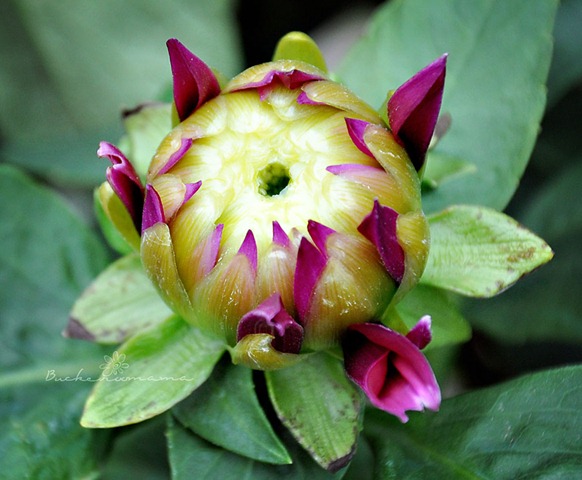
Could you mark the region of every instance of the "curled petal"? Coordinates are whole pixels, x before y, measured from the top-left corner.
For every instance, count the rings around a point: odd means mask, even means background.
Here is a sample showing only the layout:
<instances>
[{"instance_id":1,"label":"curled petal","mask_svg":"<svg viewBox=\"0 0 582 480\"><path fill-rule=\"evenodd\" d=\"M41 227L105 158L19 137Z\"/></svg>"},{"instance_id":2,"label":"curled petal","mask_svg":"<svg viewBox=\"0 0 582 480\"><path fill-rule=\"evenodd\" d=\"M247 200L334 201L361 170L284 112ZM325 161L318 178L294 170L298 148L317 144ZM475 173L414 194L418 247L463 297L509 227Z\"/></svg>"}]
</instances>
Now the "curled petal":
<instances>
[{"instance_id":1,"label":"curled petal","mask_svg":"<svg viewBox=\"0 0 582 480\"><path fill-rule=\"evenodd\" d=\"M349 118L345 118L348 133L354 144L361 152L371 157L375 157L373 155L365 143L364 139L364 135L366 128L370 123L363 120Z\"/></svg>"},{"instance_id":2,"label":"curled petal","mask_svg":"<svg viewBox=\"0 0 582 480\"><path fill-rule=\"evenodd\" d=\"M368 216L366 216L358 228L359 232L376 246L385 268L395 281L401 282L405 272L405 256L404 251L398 240L397 231L397 225L398 213L389 207L381 205L376 199L372 211Z\"/></svg>"},{"instance_id":3,"label":"curled petal","mask_svg":"<svg viewBox=\"0 0 582 480\"><path fill-rule=\"evenodd\" d=\"M419 72L397 89L388 102L387 108L390 127L395 136L403 143L417 171L422 168L425 158L437 121L441 105L445 79L447 54L445 54Z\"/></svg>"},{"instance_id":4,"label":"curled petal","mask_svg":"<svg viewBox=\"0 0 582 480\"><path fill-rule=\"evenodd\" d=\"M294 291L295 305L300 319L304 318L307 314L315 287L327 263L327 257L305 238L302 238L299 246L294 281Z\"/></svg>"},{"instance_id":5,"label":"curled petal","mask_svg":"<svg viewBox=\"0 0 582 480\"><path fill-rule=\"evenodd\" d=\"M418 322L408 333L405 337L408 339L420 349L422 349L428 345L432 339L431 324L431 317L428 315L424 315Z\"/></svg>"},{"instance_id":6,"label":"curled petal","mask_svg":"<svg viewBox=\"0 0 582 480\"><path fill-rule=\"evenodd\" d=\"M409 410L421 411L425 408L438 411L441 399L440 391L433 372L427 360L414 343L404 336L382 325L369 323L349 326L343 344L345 368L349 377L363 389L373 405L398 417L403 422L409 420L405 412Z\"/></svg>"},{"instance_id":7,"label":"curled petal","mask_svg":"<svg viewBox=\"0 0 582 480\"><path fill-rule=\"evenodd\" d=\"M146 186L146 190L141 229L142 233L152 226L158 223L165 223L166 221L161 199L158 193L152 185L148 184Z\"/></svg>"},{"instance_id":8,"label":"curled petal","mask_svg":"<svg viewBox=\"0 0 582 480\"><path fill-rule=\"evenodd\" d=\"M210 68L200 59L192 53L181 43L176 39L169 39L167 43L173 77L173 83L174 101L179 118L182 122L202 105L219 94L220 90L219 82Z\"/></svg>"},{"instance_id":9,"label":"curled petal","mask_svg":"<svg viewBox=\"0 0 582 480\"><path fill-rule=\"evenodd\" d=\"M303 328L288 314L283 305L281 298L279 294L274 294L257 307L243 316L238 325L237 332L237 342L248 335L255 334L267 334L273 336L272 346L279 352L288 353L299 353L301 347L303 336Z\"/></svg>"},{"instance_id":10,"label":"curled petal","mask_svg":"<svg viewBox=\"0 0 582 480\"><path fill-rule=\"evenodd\" d=\"M107 158L111 161L112 166L108 168L106 173L107 179L112 188L123 204L132 218L134 225L138 231L141 224L142 211L144 200L144 190L140 180L135 170L130 162L120 150L112 144L105 142L101 142L98 149L97 154L100 158Z\"/></svg>"}]
</instances>

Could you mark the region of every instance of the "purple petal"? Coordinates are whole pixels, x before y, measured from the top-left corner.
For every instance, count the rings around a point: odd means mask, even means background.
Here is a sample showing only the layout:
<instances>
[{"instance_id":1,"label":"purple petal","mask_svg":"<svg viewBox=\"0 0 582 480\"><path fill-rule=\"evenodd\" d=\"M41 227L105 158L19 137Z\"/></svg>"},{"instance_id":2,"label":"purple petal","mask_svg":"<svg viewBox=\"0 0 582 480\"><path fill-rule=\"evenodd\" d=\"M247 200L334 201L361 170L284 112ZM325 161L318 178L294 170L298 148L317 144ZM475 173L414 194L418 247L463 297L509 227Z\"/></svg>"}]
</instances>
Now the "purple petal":
<instances>
[{"instance_id":1,"label":"purple petal","mask_svg":"<svg viewBox=\"0 0 582 480\"><path fill-rule=\"evenodd\" d=\"M437 121L441 105L445 79L447 54L445 54L419 72L397 89L389 100L387 108L390 127L393 133L403 144L412 162L418 171L422 168L425 158Z\"/></svg>"},{"instance_id":2,"label":"purple petal","mask_svg":"<svg viewBox=\"0 0 582 480\"><path fill-rule=\"evenodd\" d=\"M312 295L316 285L327 263L327 257L314 246L303 236L299 246L294 281L294 294L295 304L300 319L305 318L311 303Z\"/></svg>"},{"instance_id":3,"label":"purple petal","mask_svg":"<svg viewBox=\"0 0 582 480\"><path fill-rule=\"evenodd\" d=\"M332 234L337 232L332 229L324 225L309 219L308 223L307 228L310 235L317 248L325 255L327 256L326 242L328 237Z\"/></svg>"},{"instance_id":4,"label":"purple petal","mask_svg":"<svg viewBox=\"0 0 582 480\"><path fill-rule=\"evenodd\" d=\"M171 155L166 163L160 170L157 175L161 175L168 172L179 160L181 160L184 155L190 148L192 146L193 140L192 138L181 138L181 144L178 150Z\"/></svg>"},{"instance_id":5,"label":"purple petal","mask_svg":"<svg viewBox=\"0 0 582 480\"><path fill-rule=\"evenodd\" d=\"M206 275L213 269L217 262L224 224L219 224L208 237L204 241L205 243L200 256L199 267L202 276Z\"/></svg>"},{"instance_id":6,"label":"purple petal","mask_svg":"<svg viewBox=\"0 0 582 480\"><path fill-rule=\"evenodd\" d=\"M297 98L297 103L303 105L326 105L326 103L324 102L318 102L309 98L309 97L306 92L301 92Z\"/></svg>"},{"instance_id":7,"label":"purple petal","mask_svg":"<svg viewBox=\"0 0 582 480\"><path fill-rule=\"evenodd\" d=\"M416 346L406 337L382 325L369 323L353 325L349 326L343 345L345 366L348 376L363 389L373 405L398 417L403 422L409 420L405 412L409 410L421 411L425 408L438 411L441 399L440 390L428 361Z\"/></svg>"},{"instance_id":8,"label":"purple petal","mask_svg":"<svg viewBox=\"0 0 582 480\"><path fill-rule=\"evenodd\" d=\"M303 338L303 329L287 312L284 308L281 298L279 294L274 294L257 307L243 316L238 325L237 332L237 341L250 334L268 334L274 337L271 345L277 350L284 353L292 353L296 354L300 352Z\"/></svg>"},{"instance_id":9,"label":"purple petal","mask_svg":"<svg viewBox=\"0 0 582 480\"><path fill-rule=\"evenodd\" d=\"M244 255L248 258L251 265L255 273L257 269L258 258L257 247L255 239L253 234L251 230L249 230L246 235L242 243L238 253Z\"/></svg>"},{"instance_id":10,"label":"purple petal","mask_svg":"<svg viewBox=\"0 0 582 480\"><path fill-rule=\"evenodd\" d=\"M361 234L375 245L380 255L382 261L387 271L396 282L400 283L404 275L405 267L405 255L403 249L399 243L397 235L397 223L398 213L389 207L385 206L381 206L376 199L372 211L359 225L358 230Z\"/></svg>"},{"instance_id":11,"label":"purple petal","mask_svg":"<svg viewBox=\"0 0 582 480\"><path fill-rule=\"evenodd\" d=\"M277 221L273 221L273 242L282 246L286 247L290 247L290 240L288 236Z\"/></svg>"},{"instance_id":12,"label":"purple petal","mask_svg":"<svg viewBox=\"0 0 582 480\"><path fill-rule=\"evenodd\" d=\"M376 167L368 165L356 164L342 164L338 165L333 165L326 167L326 170L335 175L342 176L353 180L359 178L359 175L369 173L370 175L374 174L376 175L386 173L383 169Z\"/></svg>"},{"instance_id":13,"label":"purple petal","mask_svg":"<svg viewBox=\"0 0 582 480\"><path fill-rule=\"evenodd\" d=\"M146 185L146 190L141 229L142 233L149 228L154 225L161 222L164 223L166 222L162 204L160 196L151 184Z\"/></svg>"},{"instance_id":14,"label":"purple petal","mask_svg":"<svg viewBox=\"0 0 582 480\"><path fill-rule=\"evenodd\" d=\"M261 100L263 100L277 83L281 83L287 88L292 90L298 88L305 83L313 81L323 80L325 78L318 75L310 74L296 69L288 71L282 71L274 70L270 71L259 81L246 84L236 89L237 91L251 89L258 89Z\"/></svg>"},{"instance_id":15,"label":"purple petal","mask_svg":"<svg viewBox=\"0 0 582 480\"><path fill-rule=\"evenodd\" d=\"M120 150L112 144L105 142L101 142L98 149L97 154L100 158L108 158L113 165L107 169L106 176L108 181L112 188L123 204L131 217L138 232L141 225L142 212L144 201L144 190L140 180L135 170L130 162Z\"/></svg>"},{"instance_id":16,"label":"purple petal","mask_svg":"<svg viewBox=\"0 0 582 480\"><path fill-rule=\"evenodd\" d=\"M167 43L173 77L173 82L174 100L178 115L181 121L185 119L205 103L220 94L220 88L219 83L211 69L200 59L192 53L182 44L176 39L169 39Z\"/></svg>"},{"instance_id":17,"label":"purple petal","mask_svg":"<svg viewBox=\"0 0 582 480\"><path fill-rule=\"evenodd\" d=\"M189 201L192 197L199 189L201 187L202 183L201 181L197 181L199 182L185 184L186 189L183 204Z\"/></svg>"},{"instance_id":18,"label":"purple petal","mask_svg":"<svg viewBox=\"0 0 582 480\"><path fill-rule=\"evenodd\" d=\"M420 349L425 348L432 339L431 324L431 318L429 315L425 315L420 319L414 327L410 330L406 336L408 339Z\"/></svg>"},{"instance_id":19,"label":"purple petal","mask_svg":"<svg viewBox=\"0 0 582 480\"><path fill-rule=\"evenodd\" d=\"M364 140L364 136L366 128L370 123L362 120L350 118L345 118L348 133L354 144L361 152L371 157L374 157L370 150L368 148Z\"/></svg>"}]
</instances>

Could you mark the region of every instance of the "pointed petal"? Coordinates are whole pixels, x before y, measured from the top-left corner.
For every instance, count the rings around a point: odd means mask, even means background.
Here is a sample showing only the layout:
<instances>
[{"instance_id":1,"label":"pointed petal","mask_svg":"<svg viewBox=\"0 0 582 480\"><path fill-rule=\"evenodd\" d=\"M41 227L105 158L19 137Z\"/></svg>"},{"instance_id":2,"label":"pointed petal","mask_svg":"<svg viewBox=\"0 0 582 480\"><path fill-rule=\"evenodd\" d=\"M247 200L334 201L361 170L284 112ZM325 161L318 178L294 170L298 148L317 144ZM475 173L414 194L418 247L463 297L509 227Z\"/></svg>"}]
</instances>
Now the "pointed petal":
<instances>
[{"instance_id":1,"label":"pointed petal","mask_svg":"<svg viewBox=\"0 0 582 480\"><path fill-rule=\"evenodd\" d=\"M397 89L388 102L388 115L390 127L394 134L404 145L416 169L421 170L436 124L441 105L445 79L447 54L445 54L419 72Z\"/></svg>"},{"instance_id":2,"label":"pointed petal","mask_svg":"<svg viewBox=\"0 0 582 480\"><path fill-rule=\"evenodd\" d=\"M320 223L316 222L310 219L308 222L307 228L310 235L317 248L324 254L327 256L326 241L329 236L336 232L332 229Z\"/></svg>"},{"instance_id":3,"label":"pointed petal","mask_svg":"<svg viewBox=\"0 0 582 480\"><path fill-rule=\"evenodd\" d=\"M425 315L420 319L414 327L410 330L406 336L408 339L420 349L422 349L428 345L432 339L431 324L431 318L429 315Z\"/></svg>"},{"instance_id":4,"label":"pointed petal","mask_svg":"<svg viewBox=\"0 0 582 480\"><path fill-rule=\"evenodd\" d=\"M273 229L273 242L284 247L289 247L290 243L290 240L288 236L277 221L273 221L272 227Z\"/></svg>"},{"instance_id":5,"label":"pointed petal","mask_svg":"<svg viewBox=\"0 0 582 480\"><path fill-rule=\"evenodd\" d=\"M300 319L304 318L308 311L310 305L313 292L327 262L326 256L322 253L304 237L301 240L297 256L297 261L294 282L294 289L295 305Z\"/></svg>"},{"instance_id":6,"label":"pointed petal","mask_svg":"<svg viewBox=\"0 0 582 480\"><path fill-rule=\"evenodd\" d=\"M200 255L196 257L199 258L198 270L195 276L196 280L198 280L207 275L214 267L218 259L219 251L224 225L219 223L213 231L200 245Z\"/></svg>"},{"instance_id":7,"label":"pointed petal","mask_svg":"<svg viewBox=\"0 0 582 480\"><path fill-rule=\"evenodd\" d=\"M323 54L313 39L303 32L294 31L288 33L280 39L276 47L273 59L274 61L287 59L294 60L299 60L315 66L321 70L327 73L327 68Z\"/></svg>"},{"instance_id":8,"label":"pointed petal","mask_svg":"<svg viewBox=\"0 0 582 480\"><path fill-rule=\"evenodd\" d=\"M157 223L165 223L166 221L162 204L161 199L158 193L152 185L146 185L146 190L141 229L142 233L149 228Z\"/></svg>"},{"instance_id":9,"label":"pointed petal","mask_svg":"<svg viewBox=\"0 0 582 480\"><path fill-rule=\"evenodd\" d=\"M389 207L381 206L376 199L372 211L363 221L357 229L361 234L375 245L379 253L385 268L395 281L401 282L405 272L405 257L404 252L398 240L397 231L397 225L398 213Z\"/></svg>"},{"instance_id":10,"label":"pointed petal","mask_svg":"<svg viewBox=\"0 0 582 480\"><path fill-rule=\"evenodd\" d=\"M115 146L107 142L101 142L98 149L97 154L100 158L108 158L113 165L107 169L106 177L109 183L116 194L121 200L131 217L136 228L139 229L141 222L141 218L144 199L144 190L140 180L135 170L132 165L122 152Z\"/></svg>"},{"instance_id":11,"label":"pointed petal","mask_svg":"<svg viewBox=\"0 0 582 480\"><path fill-rule=\"evenodd\" d=\"M409 420L405 412L409 410L421 411L425 408L438 411L441 399L440 390L428 361L416 346L406 337L382 325L369 323L349 326L343 344L345 366L348 376L363 389L373 405L398 417L403 422Z\"/></svg>"},{"instance_id":12,"label":"pointed petal","mask_svg":"<svg viewBox=\"0 0 582 480\"><path fill-rule=\"evenodd\" d=\"M364 141L364 135L366 128L370 123L363 120L349 118L345 118L348 133L354 144L361 152L371 157L374 157Z\"/></svg>"},{"instance_id":13,"label":"pointed petal","mask_svg":"<svg viewBox=\"0 0 582 480\"><path fill-rule=\"evenodd\" d=\"M178 115L181 121L188 117L202 105L219 94L220 90L219 82L210 68L200 59L192 53L182 44L176 39L169 39L167 43L173 77L174 100Z\"/></svg>"},{"instance_id":14,"label":"pointed petal","mask_svg":"<svg viewBox=\"0 0 582 480\"><path fill-rule=\"evenodd\" d=\"M179 160L181 160L184 155L190 148L192 146L193 140L192 138L182 138L181 141L180 146L177 151L170 156L167 162L157 173L157 175L161 175L168 172Z\"/></svg>"},{"instance_id":15,"label":"pointed petal","mask_svg":"<svg viewBox=\"0 0 582 480\"><path fill-rule=\"evenodd\" d=\"M242 254L246 256L249 260L251 266L256 273L257 267L258 258L257 247L256 242L253 234L251 230L249 230L246 235L244 239L238 252L238 254Z\"/></svg>"},{"instance_id":16,"label":"pointed petal","mask_svg":"<svg viewBox=\"0 0 582 480\"><path fill-rule=\"evenodd\" d=\"M284 353L299 353L301 347L303 336L303 329L287 312L284 308L281 298L279 294L274 294L254 309L243 316L237 328L237 342L247 335L256 334L268 334L274 337L271 344L277 350Z\"/></svg>"}]
</instances>

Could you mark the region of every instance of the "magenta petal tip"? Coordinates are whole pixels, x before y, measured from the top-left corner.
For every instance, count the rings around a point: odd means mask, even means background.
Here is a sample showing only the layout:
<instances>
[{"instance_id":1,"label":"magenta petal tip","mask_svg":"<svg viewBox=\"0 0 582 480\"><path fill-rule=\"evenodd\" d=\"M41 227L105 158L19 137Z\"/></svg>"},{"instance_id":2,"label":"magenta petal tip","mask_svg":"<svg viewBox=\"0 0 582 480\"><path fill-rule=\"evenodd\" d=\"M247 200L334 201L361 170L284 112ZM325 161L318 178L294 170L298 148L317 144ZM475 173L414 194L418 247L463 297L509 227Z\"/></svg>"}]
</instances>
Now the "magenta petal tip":
<instances>
[{"instance_id":1,"label":"magenta petal tip","mask_svg":"<svg viewBox=\"0 0 582 480\"><path fill-rule=\"evenodd\" d=\"M258 256L257 247L256 243L255 238L251 230L249 230L246 235L244 239L238 252L238 254L243 254L248 258L252 268L256 273L258 261Z\"/></svg>"},{"instance_id":2,"label":"magenta petal tip","mask_svg":"<svg viewBox=\"0 0 582 480\"><path fill-rule=\"evenodd\" d=\"M183 120L191 114L207 101L217 96L220 92L220 86L218 81L211 69L200 59L191 52L181 43L176 39L169 39L167 43L173 77L174 100L179 119Z\"/></svg>"},{"instance_id":3,"label":"magenta petal tip","mask_svg":"<svg viewBox=\"0 0 582 480\"><path fill-rule=\"evenodd\" d=\"M389 207L380 205L379 201L375 200L372 212L366 216L359 226L358 231L366 238L374 244L387 271L394 280L399 283L402 281L405 271L405 256L404 251L398 240L397 231L397 223L398 213Z\"/></svg>"},{"instance_id":4,"label":"magenta petal tip","mask_svg":"<svg viewBox=\"0 0 582 480\"><path fill-rule=\"evenodd\" d=\"M300 319L305 318L310 306L313 292L318 281L327 263L327 257L303 236L299 246L294 281L294 295L296 308Z\"/></svg>"},{"instance_id":5,"label":"magenta petal tip","mask_svg":"<svg viewBox=\"0 0 582 480\"><path fill-rule=\"evenodd\" d=\"M327 255L326 242L328 237L334 233L336 233L334 230L320 223L310 220L309 219L307 227L309 233L313 241L317 247L323 254Z\"/></svg>"},{"instance_id":6,"label":"magenta petal tip","mask_svg":"<svg viewBox=\"0 0 582 480\"><path fill-rule=\"evenodd\" d=\"M433 321L429 315L425 315L420 319L414 327L410 330L406 336L408 339L420 349L425 348L429 344L432 339L431 322Z\"/></svg>"},{"instance_id":7,"label":"magenta petal tip","mask_svg":"<svg viewBox=\"0 0 582 480\"><path fill-rule=\"evenodd\" d=\"M357 148L363 153L371 157L374 157L364 141L364 137L365 131L369 123L363 120L351 118L345 118L348 133L352 141Z\"/></svg>"},{"instance_id":8,"label":"magenta petal tip","mask_svg":"<svg viewBox=\"0 0 582 480\"><path fill-rule=\"evenodd\" d=\"M146 191L142 219L141 232L143 232L154 225L161 222L165 223L165 217L162 204L161 199L158 193L152 185L148 184L146 187Z\"/></svg>"},{"instance_id":9,"label":"magenta petal tip","mask_svg":"<svg viewBox=\"0 0 582 480\"><path fill-rule=\"evenodd\" d=\"M397 417L403 422L408 421L407 410L421 411L425 408L438 411L441 400L441 393L433 372L427 360L414 343L404 336L380 324L364 323L349 326L342 347L343 347L346 372L351 379L363 389L373 405Z\"/></svg>"},{"instance_id":10,"label":"magenta petal tip","mask_svg":"<svg viewBox=\"0 0 582 480\"><path fill-rule=\"evenodd\" d=\"M416 170L421 170L436 125L442 101L446 69L447 54L445 54L420 71L397 89L389 100L387 108L390 127L395 136L403 143Z\"/></svg>"},{"instance_id":11,"label":"magenta petal tip","mask_svg":"<svg viewBox=\"0 0 582 480\"><path fill-rule=\"evenodd\" d=\"M281 298L279 294L274 294L264 301L257 307L243 316L238 325L237 330L237 341L239 341L247 335L254 334L268 334L274 337L271 345L280 352L296 354L300 352L303 339L303 328L288 314L283 305Z\"/></svg>"},{"instance_id":12,"label":"magenta petal tip","mask_svg":"<svg viewBox=\"0 0 582 480\"><path fill-rule=\"evenodd\" d=\"M273 221L272 225L273 233L273 242L280 245L285 247L289 247L290 243L289 237L277 221Z\"/></svg>"}]
</instances>

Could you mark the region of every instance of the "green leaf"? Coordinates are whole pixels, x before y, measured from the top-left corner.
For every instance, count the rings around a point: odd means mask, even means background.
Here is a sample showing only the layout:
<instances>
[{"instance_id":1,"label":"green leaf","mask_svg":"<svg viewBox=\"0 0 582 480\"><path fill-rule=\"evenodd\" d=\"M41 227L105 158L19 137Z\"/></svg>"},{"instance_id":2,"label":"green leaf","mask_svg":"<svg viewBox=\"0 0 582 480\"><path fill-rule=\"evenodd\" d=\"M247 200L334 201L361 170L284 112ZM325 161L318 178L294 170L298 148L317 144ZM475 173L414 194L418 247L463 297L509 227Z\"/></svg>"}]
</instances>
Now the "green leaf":
<instances>
[{"instance_id":1,"label":"green leaf","mask_svg":"<svg viewBox=\"0 0 582 480\"><path fill-rule=\"evenodd\" d=\"M425 285L418 285L397 304L396 309L401 318L409 329L413 328L421 317L428 314L432 319L432 328L433 338L425 350L462 343L470 339L471 335L471 327L459 311L451 295L445 291Z\"/></svg>"},{"instance_id":2,"label":"green leaf","mask_svg":"<svg viewBox=\"0 0 582 480\"><path fill-rule=\"evenodd\" d=\"M287 480L340 480L343 472L334 475L324 470L318 465L296 444L292 445L290 449L293 455L293 465L274 465L258 462L213 445L192 433L170 417L167 433L170 462L173 480L188 480L194 478L198 480L271 480L277 478L283 478Z\"/></svg>"},{"instance_id":3,"label":"green leaf","mask_svg":"<svg viewBox=\"0 0 582 480\"><path fill-rule=\"evenodd\" d=\"M376 478L421 479L449 479L453 478L510 480L521 479L576 478L582 470L582 445L579 440L582 429L582 416L578 413L582 401L582 366L547 371L525 377L500 385L443 401L440 412L435 414L413 415L409 424L402 425L383 412L371 410L366 413L365 431L376 455Z\"/></svg>"},{"instance_id":4,"label":"green leaf","mask_svg":"<svg viewBox=\"0 0 582 480\"><path fill-rule=\"evenodd\" d=\"M161 299L145 274L139 255L133 254L120 259L107 268L84 292L76 301L71 312L69 324L65 334L74 338L81 338L102 343L121 343L134 334L156 325L170 317L172 312Z\"/></svg>"},{"instance_id":5,"label":"green leaf","mask_svg":"<svg viewBox=\"0 0 582 480\"><path fill-rule=\"evenodd\" d=\"M425 195L424 204L425 211L433 212L455 203L483 204L501 210L512 196L533 149L545 103L545 84L550 62L552 45L551 34L554 17L558 2L554 0L533 0L526 3L501 0L476 0L469 3L464 0L396 0L388 3L377 12L368 31L347 57L338 73L347 84L372 105L381 106L388 90L395 89L423 67L445 52L449 53L442 111L452 115L451 128L435 147L435 153L461 159L477 167L474 172L452 178L437 189Z\"/></svg>"},{"instance_id":6,"label":"green leaf","mask_svg":"<svg viewBox=\"0 0 582 480\"><path fill-rule=\"evenodd\" d=\"M78 423L83 401L89 390L73 383L38 384L33 385L19 385L19 393L9 389L0 389L0 426L2 433L0 440L0 468L5 478L31 478L41 480L50 480L58 478L96 478L98 463L105 454L105 443L109 437L109 432L102 431L96 432L81 428ZM35 401L27 400L26 395Z\"/></svg>"},{"instance_id":7,"label":"green leaf","mask_svg":"<svg viewBox=\"0 0 582 480\"><path fill-rule=\"evenodd\" d=\"M103 173L94 155L99 140L106 138L115 141L121 133L119 126L120 109L158 99L172 81L165 44L168 38L177 37L207 63L230 76L238 71L241 57L239 40L236 33L233 0L177 0L169 4L151 0L127 2L80 0L6 0L0 6L0 56L3 67L0 73L0 102L3 106L3 114L0 118L0 129L10 149L9 159L44 176L68 183L95 185ZM47 150L59 151L49 161L46 157Z\"/></svg>"},{"instance_id":8,"label":"green leaf","mask_svg":"<svg viewBox=\"0 0 582 480\"><path fill-rule=\"evenodd\" d=\"M471 206L454 206L440 213L429 217L431 236L431 247L428 262L421 283L451 290L464 295L476 297L490 297L508 288L523 276L551 259L554 253L544 241L506 215L490 209Z\"/></svg>"},{"instance_id":9,"label":"green leaf","mask_svg":"<svg viewBox=\"0 0 582 480\"><path fill-rule=\"evenodd\" d=\"M57 478L92 478L103 455L107 434L83 429L79 424L82 402L87 393L87 384L75 379L78 373L89 369L102 354L98 347L82 342L67 341L60 335L73 300L106 263L107 255L97 239L62 200L56 194L38 185L18 170L0 164L0 190L2 194L0 205L0 234L2 238L0 253L0 429L0 471L14 478L52 479Z\"/></svg>"},{"instance_id":10,"label":"green leaf","mask_svg":"<svg viewBox=\"0 0 582 480\"><path fill-rule=\"evenodd\" d=\"M207 336L178 317L172 317L165 322L131 338L102 365L104 370L87 401L81 422L83 426L94 428L105 428L136 423L152 417L165 411L187 396L207 379L224 350L224 344Z\"/></svg>"},{"instance_id":11,"label":"green leaf","mask_svg":"<svg viewBox=\"0 0 582 480\"><path fill-rule=\"evenodd\" d=\"M333 472L345 466L353 456L360 427L360 396L358 391L345 375L341 361L325 353L321 353L310 357L294 366L279 370L265 372L269 395L279 418L297 440L321 466Z\"/></svg>"},{"instance_id":12,"label":"green leaf","mask_svg":"<svg viewBox=\"0 0 582 480\"><path fill-rule=\"evenodd\" d=\"M465 307L472 322L476 327L508 343L546 342L551 341L578 344L582 341L582 296L575 293L582 291L582 257L579 252L582 241L582 203L579 198L580 185L582 181L582 157L575 157L570 167L564 169L562 174L547 184L524 210L522 216L524 223L539 231L551 244L556 253L555 257L548 265L524 279L503 295L485 302L468 302Z\"/></svg>"},{"instance_id":13,"label":"green leaf","mask_svg":"<svg viewBox=\"0 0 582 480\"><path fill-rule=\"evenodd\" d=\"M172 411L182 424L209 442L246 457L263 462L278 464L287 464L292 462L285 448L273 431L256 396L251 369L233 365L228 361L218 365L210 378L187 398L177 405Z\"/></svg>"}]
</instances>

